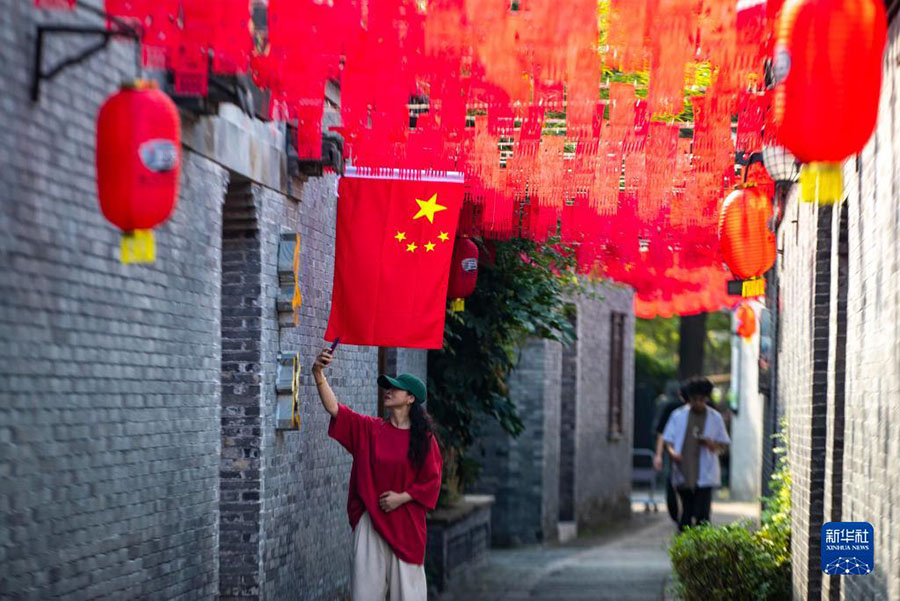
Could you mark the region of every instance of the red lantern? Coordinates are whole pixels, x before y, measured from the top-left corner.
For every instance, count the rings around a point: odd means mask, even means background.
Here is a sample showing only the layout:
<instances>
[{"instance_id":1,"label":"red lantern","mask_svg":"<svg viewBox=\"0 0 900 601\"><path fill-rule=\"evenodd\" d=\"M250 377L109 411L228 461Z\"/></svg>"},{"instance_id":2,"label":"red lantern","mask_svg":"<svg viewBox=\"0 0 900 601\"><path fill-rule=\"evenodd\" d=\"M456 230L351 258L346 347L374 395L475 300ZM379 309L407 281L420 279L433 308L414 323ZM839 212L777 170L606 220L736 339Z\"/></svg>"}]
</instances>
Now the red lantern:
<instances>
[{"instance_id":1,"label":"red lantern","mask_svg":"<svg viewBox=\"0 0 900 601\"><path fill-rule=\"evenodd\" d=\"M98 194L102 212L107 219L125 232L122 242L122 261L126 263L137 262L152 262L156 256L151 229L168 218L175 207L181 159L181 130L179 117L173 101L151 82L138 81L124 86L104 103L98 115L96 153Z\"/></svg>"},{"instance_id":2,"label":"red lantern","mask_svg":"<svg viewBox=\"0 0 900 601\"><path fill-rule=\"evenodd\" d=\"M749 279L761 276L774 264L776 249L775 235L768 225L773 215L773 208L767 196L757 187L751 185L734 190L724 201L721 211L719 225L719 234L721 250L727 264L736 277L743 279Z\"/></svg>"},{"instance_id":3,"label":"red lantern","mask_svg":"<svg viewBox=\"0 0 900 601\"><path fill-rule=\"evenodd\" d=\"M789 0L783 7L779 20L774 60L775 94L773 107L778 139L803 163L811 163L801 171L801 194L806 201L835 202L842 194L841 161L860 151L870 138L876 124L882 76L882 59L886 42L886 14L882 0Z\"/></svg>"},{"instance_id":4,"label":"red lantern","mask_svg":"<svg viewBox=\"0 0 900 601\"><path fill-rule=\"evenodd\" d=\"M752 307L742 302L736 309L736 317L738 322L737 329L737 334L748 341L757 331L757 324L756 315Z\"/></svg>"},{"instance_id":5,"label":"red lantern","mask_svg":"<svg viewBox=\"0 0 900 601\"><path fill-rule=\"evenodd\" d=\"M464 298L468 297L474 291L477 279L478 258L479 254L478 248L472 240L467 238L458 238L455 243L452 258L448 289L448 298L452 299L451 304L451 310L456 312L464 310Z\"/></svg>"}]
</instances>

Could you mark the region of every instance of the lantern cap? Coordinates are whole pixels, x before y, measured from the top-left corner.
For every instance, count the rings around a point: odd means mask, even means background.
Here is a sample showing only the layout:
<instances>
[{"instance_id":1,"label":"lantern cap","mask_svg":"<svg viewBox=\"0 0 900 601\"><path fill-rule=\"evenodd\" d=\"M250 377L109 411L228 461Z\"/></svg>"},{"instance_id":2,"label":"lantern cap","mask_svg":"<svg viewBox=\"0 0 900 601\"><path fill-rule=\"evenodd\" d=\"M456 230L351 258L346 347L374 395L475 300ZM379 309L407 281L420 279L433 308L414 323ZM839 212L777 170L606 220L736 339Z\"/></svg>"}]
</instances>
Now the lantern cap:
<instances>
[{"instance_id":1,"label":"lantern cap","mask_svg":"<svg viewBox=\"0 0 900 601\"><path fill-rule=\"evenodd\" d=\"M157 81L145 79L134 79L132 80L127 80L122 82L120 86L122 90L133 90L140 91L158 89Z\"/></svg>"}]
</instances>

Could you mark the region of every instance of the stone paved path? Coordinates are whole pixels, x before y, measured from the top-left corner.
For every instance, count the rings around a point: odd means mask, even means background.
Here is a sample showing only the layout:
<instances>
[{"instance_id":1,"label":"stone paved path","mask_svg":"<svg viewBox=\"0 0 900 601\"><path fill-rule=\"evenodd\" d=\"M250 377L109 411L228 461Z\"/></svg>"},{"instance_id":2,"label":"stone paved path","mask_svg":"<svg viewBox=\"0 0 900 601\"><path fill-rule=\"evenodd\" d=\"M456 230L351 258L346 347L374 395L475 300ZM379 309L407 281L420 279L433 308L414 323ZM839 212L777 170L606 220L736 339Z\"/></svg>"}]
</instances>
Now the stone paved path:
<instances>
[{"instance_id":1,"label":"stone paved path","mask_svg":"<svg viewBox=\"0 0 900 601\"><path fill-rule=\"evenodd\" d=\"M676 529L662 506L659 513L645 513L642 506L635 505L633 519L597 537L583 538L563 546L530 547L507 550L493 550L485 560L456 582L438 600L445 601L663 601L671 570L665 547ZM738 519L756 517L759 508L756 504L714 503L713 522L728 522Z\"/></svg>"}]
</instances>

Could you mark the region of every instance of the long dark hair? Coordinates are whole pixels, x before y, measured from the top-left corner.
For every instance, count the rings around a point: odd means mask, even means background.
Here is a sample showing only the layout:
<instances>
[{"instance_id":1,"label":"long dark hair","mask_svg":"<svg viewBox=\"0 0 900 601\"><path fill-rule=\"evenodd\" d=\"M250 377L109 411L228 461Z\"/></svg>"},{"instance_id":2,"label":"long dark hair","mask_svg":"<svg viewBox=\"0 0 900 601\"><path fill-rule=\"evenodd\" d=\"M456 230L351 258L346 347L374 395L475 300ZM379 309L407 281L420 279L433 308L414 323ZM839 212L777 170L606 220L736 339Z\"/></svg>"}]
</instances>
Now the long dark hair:
<instances>
[{"instance_id":1,"label":"long dark hair","mask_svg":"<svg viewBox=\"0 0 900 601\"><path fill-rule=\"evenodd\" d=\"M421 403L416 402L411 405L409 414L410 420L410 440L408 450L408 460L416 469L421 468L429 452L431 444L431 439L434 435L434 426L432 418Z\"/></svg>"}]
</instances>

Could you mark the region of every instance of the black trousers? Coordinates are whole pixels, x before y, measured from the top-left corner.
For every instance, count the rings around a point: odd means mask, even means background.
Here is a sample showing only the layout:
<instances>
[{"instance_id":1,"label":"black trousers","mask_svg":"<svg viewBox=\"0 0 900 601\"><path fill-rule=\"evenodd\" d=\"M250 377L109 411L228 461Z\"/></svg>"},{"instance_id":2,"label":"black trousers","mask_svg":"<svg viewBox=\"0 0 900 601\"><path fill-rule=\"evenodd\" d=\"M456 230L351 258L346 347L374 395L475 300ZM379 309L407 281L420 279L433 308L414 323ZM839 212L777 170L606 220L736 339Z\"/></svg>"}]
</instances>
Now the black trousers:
<instances>
[{"instance_id":1,"label":"black trousers","mask_svg":"<svg viewBox=\"0 0 900 601\"><path fill-rule=\"evenodd\" d=\"M666 481L666 503L668 512L671 518L675 523L679 523L681 511L678 496L669 476L667 474Z\"/></svg>"},{"instance_id":2,"label":"black trousers","mask_svg":"<svg viewBox=\"0 0 900 601\"><path fill-rule=\"evenodd\" d=\"M712 487L699 487L691 489L690 488L678 487L677 491L681 504L681 514L679 522L679 531L683 531L685 528L703 523L709 523L710 515L712 492Z\"/></svg>"}]
</instances>

